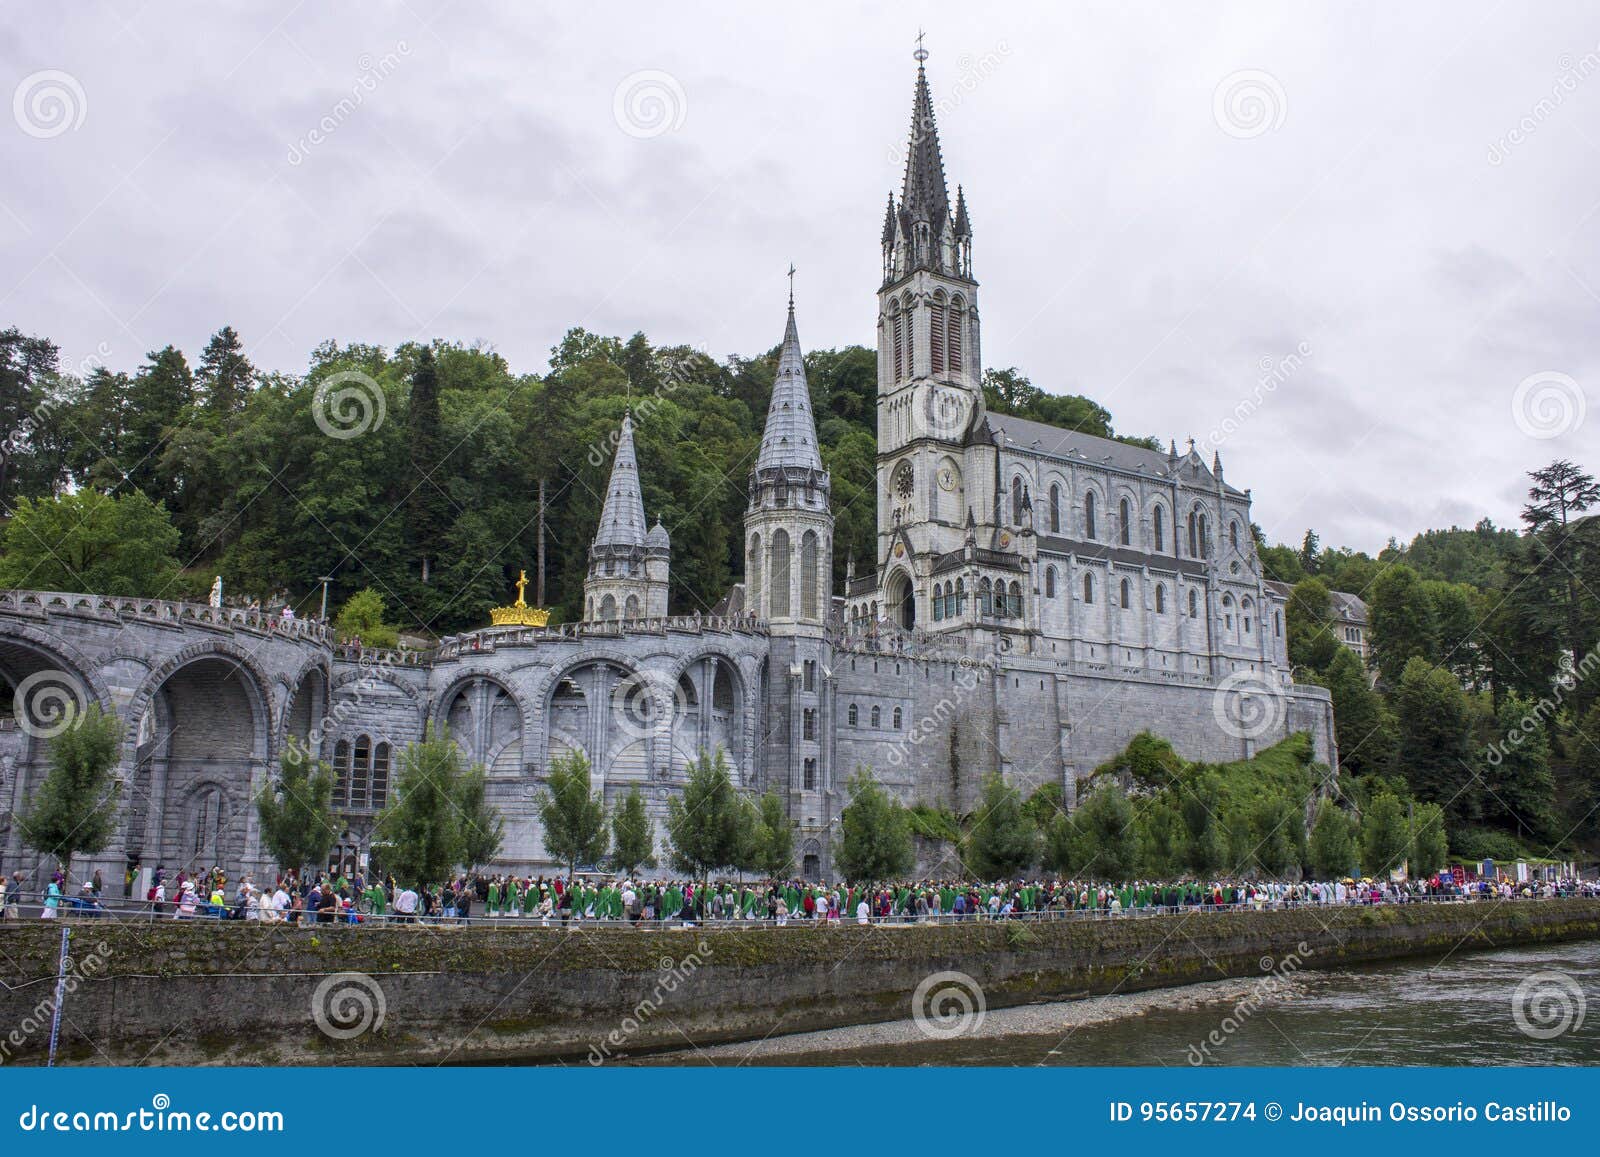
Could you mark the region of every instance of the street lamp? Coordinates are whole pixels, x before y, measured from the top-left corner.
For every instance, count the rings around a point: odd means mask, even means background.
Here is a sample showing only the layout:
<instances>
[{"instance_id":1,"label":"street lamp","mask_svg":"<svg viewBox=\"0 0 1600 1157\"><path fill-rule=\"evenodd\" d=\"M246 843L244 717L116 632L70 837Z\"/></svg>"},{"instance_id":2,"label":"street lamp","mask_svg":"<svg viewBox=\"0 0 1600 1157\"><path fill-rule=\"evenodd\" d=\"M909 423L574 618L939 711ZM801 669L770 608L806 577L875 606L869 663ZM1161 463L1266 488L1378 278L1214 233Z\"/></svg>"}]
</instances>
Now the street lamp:
<instances>
[{"instance_id":1,"label":"street lamp","mask_svg":"<svg viewBox=\"0 0 1600 1157\"><path fill-rule=\"evenodd\" d=\"M321 608L320 619L326 623L327 617L328 587L334 577L330 575L318 576L322 585Z\"/></svg>"}]
</instances>

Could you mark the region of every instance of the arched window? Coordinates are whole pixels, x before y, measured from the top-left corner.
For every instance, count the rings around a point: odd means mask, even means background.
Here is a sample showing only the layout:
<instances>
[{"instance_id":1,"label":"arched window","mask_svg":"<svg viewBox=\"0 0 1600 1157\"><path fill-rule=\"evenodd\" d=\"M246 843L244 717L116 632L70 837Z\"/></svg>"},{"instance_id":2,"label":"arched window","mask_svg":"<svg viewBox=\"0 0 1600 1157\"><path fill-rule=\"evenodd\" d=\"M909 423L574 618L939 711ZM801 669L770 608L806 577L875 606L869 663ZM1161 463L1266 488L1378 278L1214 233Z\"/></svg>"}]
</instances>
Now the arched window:
<instances>
[{"instance_id":1,"label":"arched window","mask_svg":"<svg viewBox=\"0 0 1600 1157\"><path fill-rule=\"evenodd\" d=\"M1022 507L1023 483L1020 476L1015 476L1011 485L1011 520L1013 524L1020 525L1022 521Z\"/></svg>"},{"instance_id":2,"label":"arched window","mask_svg":"<svg viewBox=\"0 0 1600 1157\"><path fill-rule=\"evenodd\" d=\"M902 708L898 707L893 708L892 719L892 728L899 731L902 727Z\"/></svg>"},{"instance_id":3,"label":"arched window","mask_svg":"<svg viewBox=\"0 0 1600 1157\"><path fill-rule=\"evenodd\" d=\"M1129 579L1123 578L1120 583L1120 605L1122 610L1130 609L1131 603L1131 588Z\"/></svg>"},{"instance_id":4,"label":"arched window","mask_svg":"<svg viewBox=\"0 0 1600 1157\"><path fill-rule=\"evenodd\" d=\"M881 727L881 707L874 705L871 711L871 727L876 728Z\"/></svg>"},{"instance_id":5,"label":"arched window","mask_svg":"<svg viewBox=\"0 0 1600 1157\"><path fill-rule=\"evenodd\" d=\"M1243 631L1247 634L1251 633L1252 627L1253 600L1248 597L1244 597L1241 602L1241 610Z\"/></svg>"},{"instance_id":6,"label":"arched window","mask_svg":"<svg viewBox=\"0 0 1600 1157\"><path fill-rule=\"evenodd\" d=\"M1197 593L1195 589L1191 588L1188 593L1188 613L1191 618L1197 617Z\"/></svg>"},{"instance_id":7,"label":"arched window","mask_svg":"<svg viewBox=\"0 0 1600 1157\"><path fill-rule=\"evenodd\" d=\"M605 621L614 621L617 617L617 603L615 597L610 594L605 594L602 599L600 607L600 620Z\"/></svg>"},{"instance_id":8,"label":"arched window","mask_svg":"<svg viewBox=\"0 0 1600 1157\"><path fill-rule=\"evenodd\" d=\"M195 797L193 805L194 822L191 834L190 855L196 866L216 863L222 858L219 852L226 826L226 811L222 791L215 787L209 787L201 790Z\"/></svg>"},{"instance_id":9,"label":"arched window","mask_svg":"<svg viewBox=\"0 0 1600 1157\"><path fill-rule=\"evenodd\" d=\"M381 741L374 747L371 783L371 804L374 809L381 809L387 804L387 796L391 751L390 744Z\"/></svg>"},{"instance_id":10,"label":"arched window","mask_svg":"<svg viewBox=\"0 0 1600 1157\"><path fill-rule=\"evenodd\" d=\"M348 800L350 807L365 809L368 805L368 789L372 742L368 735L360 735L354 741Z\"/></svg>"},{"instance_id":11,"label":"arched window","mask_svg":"<svg viewBox=\"0 0 1600 1157\"><path fill-rule=\"evenodd\" d=\"M1231 521L1229 530L1230 546L1233 550L1238 550L1238 531L1239 529L1237 521Z\"/></svg>"},{"instance_id":12,"label":"arched window","mask_svg":"<svg viewBox=\"0 0 1600 1157\"><path fill-rule=\"evenodd\" d=\"M1094 584L1092 574L1086 573L1083 578L1083 602L1091 605L1094 601Z\"/></svg>"},{"instance_id":13,"label":"arched window","mask_svg":"<svg viewBox=\"0 0 1600 1157\"><path fill-rule=\"evenodd\" d=\"M1049 490L1048 515L1048 525L1051 533L1060 533L1060 489L1059 485L1052 483Z\"/></svg>"},{"instance_id":14,"label":"arched window","mask_svg":"<svg viewBox=\"0 0 1600 1157\"><path fill-rule=\"evenodd\" d=\"M965 613L965 599L966 593L964 587L964 579L958 578L955 585L956 614L960 615Z\"/></svg>"},{"instance_id":15,"label":"arched window","mask_svg":"<svg viewBox=\"0 0 1600 1157\"><path fill-rule=\"evenodd\" d=\"M944 599L941 584L935 583L933 588L932 603L932 616L935 621L941 621L944 617Z\"/></svg>"},{"instance_id":16,"label":"arched window","mask_svg":"<svg viewBox=\"0 0 1600 1157\"><path fill-rule=\"evenodd\" d=\"M1045 597L1049 599L1054 599L1056 592L1056 571L1054 567L1046 567L1045 578Z\"/></svg>"},{"instance_id":17,"label":"arched window","mask_svg":"<svg viewBox=\"0 0 1600 1157\"><path fill-rule=\"evenodd\" d=\"M334 753L334 766L336 778L332 799L332 807L341 808L347 805L349 788L350 766L350 746L347 740L341 740L336 743Z\"/></svg>"},{"instance_id":18,"label":"arched window","mask_svg":"<svg viewBox=\"0 0 1600 1157\"><path fill-rule=\"evenodd\" d=\"M945 371L946 308L944 294L937 291L929 302L931 373L941 376Z\"/></svg>"},{"instance_id":19,"label":"arched window","mask_svg":"<svg viewBox=\"0 0 1600 1157\"><path fill-rule=\"evenodd\" d=\"M1119 505L1120 541L1122 545L1131 545L1131 505L1127 498L1122 498Z\"/></svg>"},{"instance_id":20,"label":"arched window","mask_svg":"<svg viewBox=\"0 0 1600 1157\"><path fill-rule=\"evenodd\" d=\"M1207 517L1203 513L1198 516L1198 530L1200 554L1201 559L1209 557Z\"/></svg>"},{"instance_id":21,"label":"arched window","mask_svg":"<svg viewBox=\"0 0 1600 1157\"><path fill-rule=\"evenodd\" d=\"M751 537L748 557L746 564L746 609L758 618L764 618L762 575L763 552L760 534L756 534Z\"/></svg>"},{"instance_id":22,"label":"arched window","mask_svg":"<svg viewBox=\"0 0 1600 1157\"><path fill-rule=\"evenodd\" d=\"M994 612L991 581L986 577L980 580L978 599L980 616L991 616Z\"/></svg>"},{"instance_id":23,"label":"arched window","mask_svg":"<svg viewBox=\"0 0 1600 1157\"><path fill-rule=\"evenodd\" d=\"M770 613L773 618L786 618L790 616L791 600L790 561L791 550L787 531L779 527L772 535L770 555Z\"/></svg>"},{"instance_id":24,"label":"arched window","mask_svg":"<svg viewBox=\"0 0 1600 1157\"><path fill-rule=\"evenodd\" d=\"M640 604L637 596L630 594L626 599L624 615L625 619L631 621L637 620L640 616Z\"/></svg>"},{"instance_id":25,"label":"arched window","mask_svg":"<svg viewBox=\"0 0 1600 1157\"><path fill-rule=\"evenodd\" d=\"M1155 588L1155 613L1160 614L1165 614L1165 593L1163 584L1157 584Z\"/></svg>"},{"instance_id":26,"label":"arched window","mask_svg":"<svg viewBox=\"0 0 1600 1157\"><path fill-rule=\"evenodd\" d=\"M1232 610L1234 606L1234 602L1231 595L1225 594L1222 599L1221 604L1224 611L1224 622L1225 628L1231 630L1233 626L1233 617Z\"/></svg>"},{"instance_id":27,"label":"arched window","mask_svg":"<svg viewBox=\"0 0 1600 1157\"><path fill-rule=\"evenodd\" d=\"M903 353L904 373L907 378L915 376L914 345L915 315L913 301L908 293L901 298L901 309L904 320L903 337Z\"/></svg>"},{"instance_id":28,"label":"arched window","mask_svg":"<svg viewBox=\"0 0 1600 1157\"><path fill-rule=\"evenodd\" d=\"M947 368L951 375L963 374L963 348L964 314L962 299L957 295L952 301L948 319L947 342Z\"/></svg>"},{"instance_id":29,"label":"arched window","mask_svg":"<svg viewBox=\"0 0 1600 1157\"><path fill-rule=\"evenodd\" d=\"M1187 522L1188 556L1192 558L1200 558L1197 534L1197 512L1190 511Z\"/></svg>"},{"instance_id":30,"label":"arched window","mask_svg":"<svg viewBox=\"0 0 1600 1157\"><path fill-rule=\"evenodd\" d=\"M891 315L890 319L893 365L893 376L896 381L904 380L905 370L903 359L905 317L897 303L891 303L890 309Z\"/></svg>"},{"instance_id":31,"label":"arched window","mask_svg":"<svg viewBox=\"0 0 1600 1157\"><path fill-rule=\"evenodd\" d=\"M1016 581L1011 581L1009 588L1009 612L1011 617L1020 619L1022 615L1022 592L1020 584Z\"/></svg>"},{"instance_id":32,"label":"arched window","mask_svg":"<svg viewBox=\"0 0 1600 1157\"><path fill-rule=\"evenodd\" d=\"M1090 491L1085 494L1084 505L1084 520L1085 538L1092 539L1097 538L1096 525L1096 503L1094 491Z\"/></svg>"},{"instance_id":33,"label":"arched window","mask_svg":"<svg viewBox=\"0 0 1600 1157\"><path fill-rule=\"evenodd\" d=\"M1152 524L1153 522L1154 550L1159 553L1165 550L1164 531L1164 508L1158 504L1153 509Z\"/></svg>"},{"instance_id":34,"label":"arched window","mask_svg":"<svg viewBox=\"0 0 1600 1157\"><path fill-rule=\"evenodd\" d=\"M859 706L855 703L851 703L848 708L847 716L849 726L855 727L859 725Z\"/></svg>"},{"instance_id":35,"label":"arched window","mask_svg":"<svg viewBox=\"0 0 1600 1157\"><path fill-rule=\"evenodd\" d=\"M1282 612L1275 612L1274 617L1274 631L1275 637L1282 637Z\"/></svg>"},{"instance_id":36,"label":"arched window","mask_svg":"<svg viewBox=\"0 0 1600 1157\"><path fill-rule=\"evenodd\" d=\"M802 539L800 589L801 618L808 620L815 620L819 618L818 606L819 602L818 593L819 550L817 533L808 530Z\"/></svg>"}]
</instances>

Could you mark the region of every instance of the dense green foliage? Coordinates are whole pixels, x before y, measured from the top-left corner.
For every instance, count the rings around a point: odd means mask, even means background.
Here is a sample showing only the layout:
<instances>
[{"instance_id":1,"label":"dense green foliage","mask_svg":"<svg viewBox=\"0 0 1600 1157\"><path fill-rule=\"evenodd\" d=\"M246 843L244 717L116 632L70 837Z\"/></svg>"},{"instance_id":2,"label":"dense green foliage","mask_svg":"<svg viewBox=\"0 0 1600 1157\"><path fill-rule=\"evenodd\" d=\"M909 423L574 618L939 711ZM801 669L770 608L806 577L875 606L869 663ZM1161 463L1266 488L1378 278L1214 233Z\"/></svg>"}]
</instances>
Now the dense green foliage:
<instances>
[{"instance_id":1,"label":"dense green foliage","mask_svg":"<svg viewBox=\"0 0 1600 1157\"><path fill-rule=\"evenodd\" d=\"M859 769L848 783L849 801L841 816L841 837L834 853L834 863L849 882L870 884L903 879L911 870L915 859L910 827L904 807L885 792L865 769Z\"/></svg>"},{"instance_id":2,"label":"dense green foliage","mask_svg":"<svg viewBox=\"0 0 1600 1157\"><path fill-rule=\"evenodd\" d=\"M606 855L608 836L602 799L591 790L591 766L583 752L574 751L554 758L549 762L546 787L539 794L536 805L543 830L543 840L547 853L573 870L580 864L596 864Z\"/></svg>"},{"instance_id":3,"label":"dense green foliage","mask_svg":"<svg viewBox=\"0 0 1600 1157\"><path fill-rule=\"evenodd\" d=\"M292 737L283 755L277 780L264 785L255 800L263 844L280 866L300 871L324 861L338 839L341 828L331 806L336 777L331 767L304 751Z\"/></svg>"},{"instance_id":4,"label":"dense green foliage","mask_svg":"<svg viewBox=\"0 0 1600 1157\"><path fill-rule=\"evenodd\" d=\"M654 825L647 813L644 799L637 785L632 785L611 818L612 841L612 858L618 868L631 876L640 866L654 866Z\"/></svg>"},{"instance_id":5,"label":"dense green foliage","mask_svg":"<svg viewBox=\"0 0 1600 1157\"><path fill-rule=\"evenodd\" d=\"M103 714L98 704L93 702L80 714L62 718L65 728L48 738L48 772L32 795L18 823L24 838L31 847L50 853L69 871L74 855L80 852L95 853L105 848L117 826L117 783L114 776L122 734L121 721L113 714Z\"/></svg>"},{"instance_id":6,"label":"dense green foliage","mask_svg":"<svg viewBox=\"0 0 1600 1157\"><path fill-rule=\"evenodd\" d=\"M734 785L724 751L720 747L713 753L703 752L688 765L685 789L668 800L667 826L673 868L703 880L719 870L748 867L756 855L758 842L751 831L755 820L754 806Z\"/></svg>"},{"instance_id":7,"label":"dense green foliage","mask_svg":"<svg viewBox=\"0 0 1600 1157\"><path fill-rule=\"evenodd\" d=\"M447 732L435 732L431 725L421 742L409 744L400 754L398 774L390 802L376 820L374 846L381 847L382 866L403 884L435 884L449 877L456 867L470 863L468 856L482 836L469 830L472 817L484 814L467 799L482 769L465 770L462 753Z\"/></svg>"},{"instance_id":8,"label":"dense green foliage","mask_svg":"<svg viewBox=\"0 0 1600 1157\"><path fill-rule=\"evenodd\" d=\"M82 592L124 596L181 598L194 592L179 584L178 534L164 508L138 492L118 497L87 490L51 499L19 499L0 537L0 587Z\"/></svg>"}]
</instances>

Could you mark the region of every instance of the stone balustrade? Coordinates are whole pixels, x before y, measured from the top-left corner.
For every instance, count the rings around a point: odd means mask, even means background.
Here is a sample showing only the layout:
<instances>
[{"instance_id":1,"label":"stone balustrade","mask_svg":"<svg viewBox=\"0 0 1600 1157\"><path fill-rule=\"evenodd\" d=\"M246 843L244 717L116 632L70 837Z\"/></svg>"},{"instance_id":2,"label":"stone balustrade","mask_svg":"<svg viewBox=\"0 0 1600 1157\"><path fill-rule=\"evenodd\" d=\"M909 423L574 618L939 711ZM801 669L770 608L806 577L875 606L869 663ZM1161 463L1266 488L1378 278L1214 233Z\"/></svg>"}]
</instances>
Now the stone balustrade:
<instances>
[{"instance_id":1,"label":"stone balustrade","mask_svg":"<svg viewBox=\"0 0 1600 1157\"><path fill-rule=\"evenodd\" d=\"M275 635L322 645L331 644L332 630L321 621L301 619L284 620L280 615L255 609L158 599L12 589L0 591L0 614L11 614L42 619L52 615L66 615L111 621L137 621L180 626L197 626Z\"/></svg>"}]
</instances>

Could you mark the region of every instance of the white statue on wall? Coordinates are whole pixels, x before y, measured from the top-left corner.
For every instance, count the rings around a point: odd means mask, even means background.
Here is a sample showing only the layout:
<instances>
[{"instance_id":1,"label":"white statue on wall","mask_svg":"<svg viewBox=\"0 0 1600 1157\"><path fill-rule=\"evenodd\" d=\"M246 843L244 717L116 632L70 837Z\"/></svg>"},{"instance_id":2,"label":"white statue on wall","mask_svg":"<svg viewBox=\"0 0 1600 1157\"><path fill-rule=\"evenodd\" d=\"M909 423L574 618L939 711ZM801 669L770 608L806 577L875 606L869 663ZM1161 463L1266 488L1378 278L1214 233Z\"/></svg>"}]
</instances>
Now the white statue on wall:
<instances>
[{"instance_id":1,"label":"white statue on wall","mask_svg":"<svg viewBox=\"0 0 1600 1157\"><path fill-rule=\"evenodd\" d=\"M209 597L209 606L216 608L221 608L223 604L223 583L221 575L216 575Z\"/></svg>"}]
</instances>

